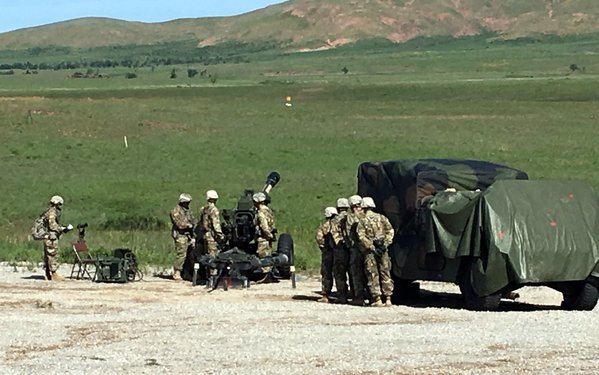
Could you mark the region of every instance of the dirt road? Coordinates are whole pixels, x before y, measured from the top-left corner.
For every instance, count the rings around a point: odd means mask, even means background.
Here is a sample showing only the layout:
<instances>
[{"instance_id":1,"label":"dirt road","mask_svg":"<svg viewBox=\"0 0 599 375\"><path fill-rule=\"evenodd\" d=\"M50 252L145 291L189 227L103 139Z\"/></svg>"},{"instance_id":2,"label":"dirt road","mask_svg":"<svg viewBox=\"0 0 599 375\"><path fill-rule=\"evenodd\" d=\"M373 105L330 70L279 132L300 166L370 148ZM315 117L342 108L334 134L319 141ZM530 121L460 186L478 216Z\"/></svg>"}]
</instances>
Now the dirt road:
<instances>
[{"instance_id":1,"label":"dirt road","mask_svg":"<svg viewBox=\"0 0 599 375\"><path fill-rule=\"evenodd\" d=\"M499 312L475 312L464 310L456 286L436 283L422 283L422 299L415 305L386 308L365 308L316 302L319 282L313 279L299 280L297 289L292 289L289 281L268 285L253 285L250 289L208 292L205 288L156 277L146 277L144 281L126 284L104 284L71 280L59 284L40 280L41 270L32 271L3 265L0 269L0 368L1 374L273 374L374 374L599 373L599 323L597 312L570 312L558 310L561 295L547 288L525 288L520 290L521 300L503 302Z\"/></svg>"}]
</instances>

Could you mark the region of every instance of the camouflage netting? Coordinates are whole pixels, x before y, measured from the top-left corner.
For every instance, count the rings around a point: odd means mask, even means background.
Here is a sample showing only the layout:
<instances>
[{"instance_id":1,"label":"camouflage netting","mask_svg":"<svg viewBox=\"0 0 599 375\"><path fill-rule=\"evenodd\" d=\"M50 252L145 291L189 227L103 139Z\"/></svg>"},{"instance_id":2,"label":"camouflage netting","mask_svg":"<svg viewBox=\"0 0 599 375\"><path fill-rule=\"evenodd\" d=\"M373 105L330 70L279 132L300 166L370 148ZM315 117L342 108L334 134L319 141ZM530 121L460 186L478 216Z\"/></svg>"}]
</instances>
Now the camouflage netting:
<instances>
[{"instance_id":1,"label":"camouflage netting","mask_svg":"<svg viewBox=\"0 0 599 375\"><path fill-rule=\"evenodd\" d=\"M430 201L430 214L427 220L425 245L422 249L428 254L441 252L447 260L463 256L478 256L473 272L473 286L479 295L491 294L512 283L518 284L584 280L594 271L599 263L599 198L589 183L573 181L499 181L483 192L440 193Z\"/></svg>"},{"instance_id":2,"label":"camouflage netting","mask_svg":"<svg viewBox=\"0 0 599 375\"><path fill-rule=\"evenodd\" d=\"M400 234L409 231L418 205L430 198L437 192L450 188L454 188L459 191L473 191L478 189L483 190L497 180L529 179L525 172L503 165L490 162L473 160L439 159L405 159L400 160L377 162L369 162L361 164L358 171L358 194L362 196L369 196L373 198L377 206L377 211L386 215L390 220L396 232Z\"/></svg>"}]
</instances>

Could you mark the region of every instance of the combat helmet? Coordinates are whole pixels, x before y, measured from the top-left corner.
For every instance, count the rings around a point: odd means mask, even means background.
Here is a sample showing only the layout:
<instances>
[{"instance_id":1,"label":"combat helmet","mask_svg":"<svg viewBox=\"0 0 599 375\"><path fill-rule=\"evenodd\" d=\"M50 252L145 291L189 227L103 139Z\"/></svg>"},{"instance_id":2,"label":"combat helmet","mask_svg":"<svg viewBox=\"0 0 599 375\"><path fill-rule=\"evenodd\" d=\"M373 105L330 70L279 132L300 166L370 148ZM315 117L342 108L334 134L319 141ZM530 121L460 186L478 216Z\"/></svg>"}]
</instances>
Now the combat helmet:
<instances>
[{"instance_id":1,"label":"combat helmet","mask_svg":"<svg viewBox=\"0 0 599 375\"><path fill-rule=\"evenodd\" d=\"M210 190L206 192L206 200L215 200L219 198L219 197L216 191L214 190Z\"/></svg>"},{"instance_id":2,"label":"combat helmet","mask_svg":"<svg viewBox=\"0 0 599 375\"><path fill-rule=\"evenodd\" d=\"M179 203L183 203L190 202L192 199L190 195L186 193L182 193L179 197Z\"/></svg>"},{"instance_id":3,"label":"combat helmet","mask_svg":"<svg viewBox=\"0 0 599 375\"><path fill-rule=\"evenodd\" d=\"M349 196L348 202L350 206L361 205L362 199L362 197L358 195L354 195L350 197Z\"/></svg>"},{"instance_id":4,"label":"combat helmet","mask_svg":"<svg viewBox=\"0 0 599 375\"><path fill-rule=\"evenodd\" d=\"M264 193L260 192L253 194L252 200L257 203L262 203L266 201L266 196Z\"/></svg>"},{"instance_id":5,"label":"combat helmet","mask_svg":"<svg viewBox=\"0 0 599 375\"><path fill-rule=\"evenodd\" d=\"M365 197L362 199L361 206L363 208L375 208L376 206L375 202L374 202L373 198L369 197Z\"/></svg>"},{"instance_id":6,"label":"combat helmet","mask_svg":"<svg viewBox=\"0 0 599 375\"><path fill-rule=\"evenodd\" d=\"M60 204L64 204L64 201L62 197L58 195L55 195L51 197L50 202L51 204L56 205Z\"/></svg>"},{"instance_id":7,"label":"combat helmet","mask_svg":"<svg viewBox=\"0 0 599 375\"><path fill-rule=\"evenodd\" d=\"M327 207L326 209L325 207L324 214L325 218L328 218L326 219L333 217L333 216L338 214L337 209L334 207Z\"/></svg>"},{"instance_id":8,"label":"combat helmet","mask_svg":"<svg viewBox=\"0 0 599 375\"><path fill-rule=\"evenodd\" d=\"M349 202L347 198L338 198L336 204L336 208L350 208Z\"/></svg>"}]
</instances>

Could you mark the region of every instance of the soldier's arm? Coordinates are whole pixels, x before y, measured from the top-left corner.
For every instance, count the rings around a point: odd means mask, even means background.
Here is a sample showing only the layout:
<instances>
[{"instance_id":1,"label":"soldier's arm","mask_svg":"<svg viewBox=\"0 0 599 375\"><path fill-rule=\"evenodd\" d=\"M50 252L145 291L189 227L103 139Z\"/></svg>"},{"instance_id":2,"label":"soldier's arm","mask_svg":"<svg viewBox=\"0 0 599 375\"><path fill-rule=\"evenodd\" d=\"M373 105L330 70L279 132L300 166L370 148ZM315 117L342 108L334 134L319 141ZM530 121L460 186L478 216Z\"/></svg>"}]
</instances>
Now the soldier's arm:
<instances>
[{"instance_id":1,"label":"soldier's arm","mask_svg":"<svg viewBox=\"0 0 599 375\"><path fill-rule=\"evenodd\" d=\"M263 237L269 240L273 239L273 236L269 227L268 221L266 215L264 214L259 213L258 216L260 229L261 229Z\"/></svg>"},{"instance_id":2,"label":"soldier's arm","mask_svg":"<svg viewBox=\"0 0 599 375\"><path fill-rule=\"evenodd\" d=\"M224 235L222 231L219 213L218 209L215 209L212 214L211 217L212 222L212 226L216 234L220 239L224 239Z\"/></svg>"},{"instance_id":3,"label":"soldier's arm","mask_svg":"<svg viewBox=\"0 0 599 375\"><path fill-rule=\"evenodd\" d=\"M374 246L373 242L369 239L366 233L364 225L361 221L358 221L356 229L356 232L359 240L365 248L370 250L374 250Z\"/></svg>"},{"instance_id":4,"label":"soldier's arm","mask_svg":"<svg viewBox=\"0 0 599 375\"><path fill-rule=\"evenodd\" d=\"M54 210L50 210L47 217L48 224L49 230L55 232L62 235L63 231L62 227L58 222L56 217L56 213Z\"/></svg>"},{"instance_id":5,"label":"soldier's arm","mask_svg":"<svg viewBox=\"0 0 599 375\"><path fill-rule=\"evenodd\" d=\"M387 247L390 246L393 241L394 235L394 230L389 220L384 215L383 218L383 228L385 233L384 242Z\"/></svg>"},{"instance_id":6,"label":"soldier's arm","mask_svg":"<svg viewBox=\"0 0 599 375\"><path fill-rule=\"evenodd\" d=\"M316 241L319 247L322 248L323 248L325 244L324 233L322 226L322 225L317 229L316 234Z\"/></svg>"},{"instance_id":7,"label":"soldier's arm","mask_svg":"<svg viewBox=\"0 0 599 375\"><path fill-rule=\"evenodd\" d=\"M179 210L175 209L171 211L171 220L176 227L181 230L187 229L193 227L193 225L186 220L185 219Z\"/></svg>"}]
</instances>

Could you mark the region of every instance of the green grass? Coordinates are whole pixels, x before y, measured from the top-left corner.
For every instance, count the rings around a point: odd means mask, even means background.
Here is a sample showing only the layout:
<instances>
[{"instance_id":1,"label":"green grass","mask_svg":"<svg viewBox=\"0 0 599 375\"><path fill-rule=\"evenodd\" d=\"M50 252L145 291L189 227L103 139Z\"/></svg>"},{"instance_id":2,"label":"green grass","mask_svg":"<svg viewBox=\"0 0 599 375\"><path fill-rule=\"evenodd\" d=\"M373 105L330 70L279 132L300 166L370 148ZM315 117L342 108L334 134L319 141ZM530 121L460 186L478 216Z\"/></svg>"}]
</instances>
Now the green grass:
<instances>
[{"instance_id":1,"label":"green grass","mask_svg":"<svg viewBox=\"0 0 599 375\"><path fill-rule=\"evenodd\" d=\"M65 198L62 223L89 222L88 245L96 251L109 251L120 246L135 249L142 263L169 264L174 258L174 247L169 235L169 213L182 191L193 195L192 210L198 214L206 190L216 189L221 197L218 207L231 208L245 188L261 189L270 170L277 170L283 178L272 194L277 228L294 236L299 267L317 267L320 258L313 234L322 219L322 209L355 192L357 167L363 161L423 157L488 159L525 170L534 179L586 180L598 188L597 151L599 108L599 57L589 53L588 41L567 44L491 45L469 49L439 49L403 52L353 53L346 51L284 56L272 61L208 67L218 78L215 84L206 79L168 78L169 67L137 69L139 78L127 81L123 76L127 69L107 70L112 79L65 79L66 72L43 71L36 75L0 76L0 181L4 199L0 209L0 260L41 260L42 245L26 239L35 216L42 212L49 197L58 193ZM62 258L69 260L69 243L77 237L69 232L61 241ZM571 62L586 67L586 74L569 72ZM285 107L285 96L292 96L293 107ZM339 70L345 65L350 70L346 76ZM50 113L26 115L30 110ZM134 229L132 223L142 223L142 229Z\"/></svg>"}]
</instances>

